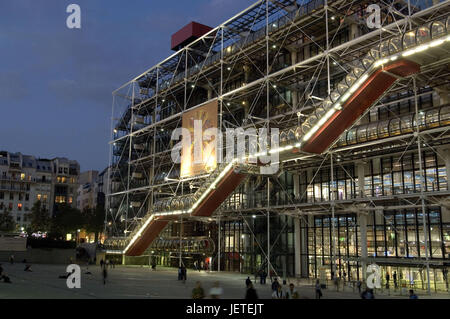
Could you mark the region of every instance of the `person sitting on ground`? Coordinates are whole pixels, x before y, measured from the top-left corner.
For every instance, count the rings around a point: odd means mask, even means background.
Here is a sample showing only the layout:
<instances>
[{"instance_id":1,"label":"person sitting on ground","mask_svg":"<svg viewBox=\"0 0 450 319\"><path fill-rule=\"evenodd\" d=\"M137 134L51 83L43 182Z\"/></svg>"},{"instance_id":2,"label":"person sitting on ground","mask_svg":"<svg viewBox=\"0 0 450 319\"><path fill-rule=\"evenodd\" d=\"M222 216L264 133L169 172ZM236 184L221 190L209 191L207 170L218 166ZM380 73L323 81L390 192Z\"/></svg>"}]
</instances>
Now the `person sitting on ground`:
<instances>
[{"instance_id":1,"label":"person sitting on ground","mask_svg":"<svg viewBox=\"0 0 450 319\"><path fill-rule=\"evenodd\" d=\"M292 282L289 286L289 290L287 291L285 295L286 299L299 299L299 295L297 291L296 289L295 291L295 287L293 283Z\"/></svg>"},{"instance_id":2,"label":"person sitting on ground","mask_svg":"<svg viewBox=\"0 0 450 319\"><path fill-rule=\"evenodd\" d=\"M75 269L73 269L72 273L68 272L64 275L60 275L59 278L60 279L68 279L68 278L71 274L75 272Z\"/></svg>"},{"instance_id":3,"label":"person sitting on ground","mask_svg":"<svg viewBox=\"0 0 450 319\"><path fill-rule=\"evenodd\" d=\"M210 290L210 295L211 299L220 299L221 295L223 294L223 290L220 286L220 284L217 280L214 285Z\"/></svg>"},{"instance_id":4,"label":"person sitting on ground","mask_svg":"<svg viewBox=\"0 0 450 319\"><path fill-rule=\"evenodd\" d=\"M258 298L258 296L256 290L254 288L252 283L249 283L251 284L247 287L245 299L248 300L257 300Z\"/></svg>"},{"instance_id":5,"label":"person sitting on ground","mask_svg":"<svg viewBox=\"0 0 450 319\"><path fill-rule=\"evenodd\" d=\"M4 283L12 283L10 279L7 275L8 274L3 274L0 278L0 280L3 279Z\"/></svg>"},{"instance_id":6,"label":"person sitting on ground","mask_svg":"<svg viewBox=\"0 0 450 319\"><path fill-rule=\"evenodd\" d=\"M361 298L364 299L374 299L374 297L373 290L368 288L366 288L366 290L361 294Z\"/></svg>"},{"instance_id":7,"label":"person sitting on ground","mask_svg":"<svg viewBox=\"0 0 450 319\"><path fill-rule=\"evenodd\" d=\"M409 289L409 299L418 299L418 296L413 292L415 291L411 289L410 291Z\"/></svg>"},{"instance_id":8,"label":"person sitting on ground","mask_svg":"<svg viewBox=\"0 0 450 319\"><path fill-rule=\"evenodd\" d=\"M281 285L278 285L277 288L277 290L272 293L272 299L285 299L285 296L283 291Z\"/></svg>"},{"instance_id":9,"label":"person sitting on ground","mask_svg":"<svg viewBox=\"0 0 450 319\"><path fill-rule=\"evenodd\" d=\"M196 286L192 291L192 299L204 299L205 296L204 291L202 287L200 282L198 281L197 280Z\"/></svg>"}]
</instances>

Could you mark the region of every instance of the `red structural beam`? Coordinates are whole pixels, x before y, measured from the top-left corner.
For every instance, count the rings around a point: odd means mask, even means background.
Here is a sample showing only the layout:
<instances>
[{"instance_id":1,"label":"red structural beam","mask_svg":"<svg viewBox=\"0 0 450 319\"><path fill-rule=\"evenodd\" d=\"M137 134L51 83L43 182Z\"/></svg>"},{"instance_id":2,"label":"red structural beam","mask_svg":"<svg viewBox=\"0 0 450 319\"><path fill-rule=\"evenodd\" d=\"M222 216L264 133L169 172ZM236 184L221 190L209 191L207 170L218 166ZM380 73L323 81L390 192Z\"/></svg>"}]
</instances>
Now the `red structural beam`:
<instances>
[{"instance_id":1,"label":"red structural beam","mask_svg":"<svg viewBox=\"0 0 450 319\"><path fill-rule=\"evenodd\" d=\"M171 217L164 216L166 217L157 217L149 223L149 224L142 233L140 237L136 240L126 253L126 256L138 256L142 255L145 251L167 225L171 219Z\"/></svg>"},{"instance_id":2,"label":"red structural beam","mask_svg":"<svg viewBox=\"0 0 450 319\"><path fill-rule=\"evenodd\" d=\"M383 95L383 93L391 87L397 79L397 77L405 77L420 72L420 65L408 60L398 60L374 72L346 102L343 106L342 110L336 112L301 148L303 151L316 154L320 154L327 150L333 142L340 137L343 132L347 129L371 106Z\"/></svg>"},{"instance_id":3,"label":"red structural beam","mask_svg":"<svg viewBox=\"0 0 450 319\"><path fill-rule=\"evenodd\" d=\"M245 175L237 173L232 168L222 179L217 185L215 189L211 191L193 212L192 215L195 216L207 217L211 216L214 212L239 185L245 177ZM173 216L160 216L151 221L142 233L140 237L133 243L126 253L126 256L141 256L145 251L158 236L165 227L166 227L170 220L177 218Z\"/></svg>"},{"instance_id":4,"label":"red structural beam","mask_svg":"<svg viewBox=\"0 0 450 319\"><path fill-rule=\"evenodd\" d=\"M226 173L220 182L217 184L216 189L212 190L193 212L192 215L194 216L209 217L228 197L239 185L245 177L245 175L237 173L232 169Z\"/></svg>"}]
</instances>

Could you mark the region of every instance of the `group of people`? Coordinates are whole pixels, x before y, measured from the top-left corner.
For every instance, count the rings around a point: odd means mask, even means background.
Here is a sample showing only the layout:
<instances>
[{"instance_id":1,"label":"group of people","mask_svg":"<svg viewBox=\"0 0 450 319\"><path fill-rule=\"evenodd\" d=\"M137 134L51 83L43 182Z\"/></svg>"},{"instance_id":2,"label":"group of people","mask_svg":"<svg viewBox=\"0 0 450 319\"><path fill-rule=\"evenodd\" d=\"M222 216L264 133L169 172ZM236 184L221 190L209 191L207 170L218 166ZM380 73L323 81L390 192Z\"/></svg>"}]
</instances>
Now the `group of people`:
<instances>
[{"instance_id":1,"label":"group of people","mask_svg":"<svg viewBox=\"0 0 450 319\"><path fill-rule=\"evenodd\" d=\"M200 261L200 262L196 260L193 264L195 269L196 270L200 272L202 270L206 271L210 270L210 263L208 262Z\"/></svg>"},{"instance_id":2,"label":"group of people","mask_svg":"<svg viewBox=\"0 0 450 319\"><path fill-rule=\"evenodd\" d=\"M220 299L223 293L223 288L221 287L219 282L217 281L210 290L209 293L209 297L212 299ZM192 291L192 298L195 299L202 299L206 298L205 292L202 286L200 281L197 281L195 287Z\"/></svg>"},{"instance_id":3,"label":"group of people","mask_svg":"<svg viewBox=\"0 0 450 319\"><path fill-rule=\"evenodd\" d=\"M114 260L110 259L112 260L106 259L106 261L102 261L104 260L102 259L101 258L100 263L101 268L109 268L107 267L111 268L115 268L115 265Z\"/></svg>"},{"instance_id":4,"label":"group of people","mask_svg":"<svg viewBox=\"0 0 450 319\"><path fill-rule=\"evenodd\" d=\"M263 270L261 270L263 269L259 270L256 276L259 276L260 280L260 284L266 284L267 273ZM256 282L256 277L255 280Z\"/></svg>"},{"instance_id":5,"label":"group of people","mask_svg":"<svg viewBox=\"0 0 450 319\"><path fill-rule=\"evenodd\" d=\"M290 283L288 288L283 288L283 286L279 283L277 278L275 278L272 283L272 299L299 299L299 295L293 283ZM286 284L284 281L284 285Z\"/></svg>"},{"instance_id":6,"label":"group of people","mask_svg":"<svg viewBox=\"0 0 450 319\"><path fill-rule=\"evenodd\" d=\"M393 281L395 289L397 289L398 288L397 273L398 272L394 271L393 276ZM386 282L386 289L389 289L390 287L390 275L387 271L385 278Z\"/></svg>"},{"instance_id":7,"label":"group of people","mask_svg":"<svg viewBox=\"0 0 450 319\"><path fill-rule=\"evenodd\" d=\"M298 299L300 298L299 294L295 288L295 285L291 282L287 288L282 286L279 282L277 278L274 278L271 285L272 295L272 299ZM251 280L248 276L245 282L247 289L246 295L245 299L258 299L258 296ZM263 282L262 284L264 284L264 280Z\"/></svg>"}]
</instances>

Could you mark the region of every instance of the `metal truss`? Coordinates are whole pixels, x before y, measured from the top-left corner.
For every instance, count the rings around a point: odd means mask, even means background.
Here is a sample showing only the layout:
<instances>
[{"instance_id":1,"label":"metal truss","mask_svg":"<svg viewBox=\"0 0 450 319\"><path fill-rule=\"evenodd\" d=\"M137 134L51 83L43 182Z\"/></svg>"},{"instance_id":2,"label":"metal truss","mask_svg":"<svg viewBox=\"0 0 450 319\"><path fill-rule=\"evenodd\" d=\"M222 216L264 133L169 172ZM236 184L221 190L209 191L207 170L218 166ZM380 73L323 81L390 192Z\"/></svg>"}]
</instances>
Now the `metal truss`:
<instances>
[{"instance_id":1,"label":"metal truss","mask_svg":"<svg viewBox=\"0 0 450 319\"><path fill-rule=\"evenodd\" d=\"M172 130L181 127L183 114L216 99L219 101L219 125L222 132L229 128L287 128L300 126L331 92L333 87L351 71L350 66L366 54L371 47L395 35L447 16L450 11L450 1L378 1L382 14L382 29L368 29L366 21L370 13L365 10L372 1L314 0L260 0L195 41L122 86L113 92L111 152L109 191L107 199L108 214L105 223L105 228L110 236L125 237L131 232L156 202L162 199L192 194L206 181L207 175L181 180L179 165L173 164L170 153L175 143L170 139ZM353 129L365 124L365 119L373 112L400 101L412 100L416 108L414 112L418 119L417 99L429 92L448 92L450 77L449 61L442 59L435 61L432 56L417 76L401 79L322 155L300 154L282 160L281 169L293 173L310 168L328 168L332 179L336 168L344 168L345 164L386 154L416 152L420 157L424 148L439 153L439 149L449 141L448 126L425 129L418 126L408 133L349 144L342 143ZM446 192L433 192L393 198L358 198L346 202L335 198L336 191L332 189L330 201L305 205L293 197L287 205L279 206L271 203L271 184L283 187L277 176L267 177L252 177L249 183L264 188L267 195L265 206L231 209L226 202L215 215L215 220L236 219L236 213L245 221L245 215L264 214L267 218L268 236L270 236L270 214L284 214L307 221L303 216L323 214L335 215L345 211L363 212L382 209L383 205L394 199L402 203L397 207L436 205L449 196ZM270 250L276 241L269 238L266 256L270 268ZM307 197L306 188L299 198Z\"/></svg>"}]
</instances>

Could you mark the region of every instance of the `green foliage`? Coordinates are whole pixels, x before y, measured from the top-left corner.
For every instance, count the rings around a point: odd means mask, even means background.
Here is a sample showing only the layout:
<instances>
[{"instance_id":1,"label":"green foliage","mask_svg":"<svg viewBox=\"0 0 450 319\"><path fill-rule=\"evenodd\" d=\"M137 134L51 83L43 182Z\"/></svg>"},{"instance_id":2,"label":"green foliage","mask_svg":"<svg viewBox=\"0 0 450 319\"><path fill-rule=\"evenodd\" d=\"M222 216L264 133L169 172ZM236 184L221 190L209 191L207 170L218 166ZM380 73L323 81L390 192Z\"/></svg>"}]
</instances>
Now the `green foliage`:
<instances>
[{"instance_id":1,"label":"green foliage","mask_svg":"<svg viewBox=\"0 0 450 319\"><path fill-rule=\"evenodd\" d=\"M53 217L49 215L48 211L43 209L40 201L37 201L33 206L30 214L31 220L30 226L27 230L28 233L39 232L47 232L49 238L65 240L66 234L76 234L79 229L83 229L90 233L95 233L96 239L98 239L98 235L103 231L105 215L104 207L100 206L94 209L87 209L82 212L79 210L68 205L58 205L56 209Z\"/></svg>"},{"instance_id":2,"label":"green foliage","mask_svg":"<svg viewBox=\"0 0 450 319\"><path fill-rule=\"evenodd\" d=\"M16 223L14 221L13 217L12 217L7 209L6 208L2 214L0 214L0 231L9 232L10 232L14 231L16 227Z\"/></svg>"},{"instance_id":3,"label":"green foliage","mask_svg":"<svg viewBox=\"0 0 450 319\"><path fill-rule=\"evenodd\" d=\"M48 210L42 208L41 202L37 201L33 206L29 215L31 219L30 227L29 228L28 232L36 232L40 231L42 232L46 232L50 231L52 223Z\"/></svg>"},{"instance_id":4,"label":"green foliage","mask_svg":"<svg viewBox=\"0 0 450 319\"><path fill-rule=\"evenodd\" d=\"M98 234L102 232L104 228L105 212L104 207L100 206L98 206L94 209L85 209L83 212L84 227L83 228L89 233L94 233L97 241L98 239Z\"/></svg>"},{"instance_id":5,"label":"green foliage","mask_svg":"<svg viewBox=\"0 0 450 319\"><path fill-rule=\"evenodd\" d=\"M76 233L78 229L82 228L84 223L82 213L77 209L71 207L67 205L59 205L54 217L53 216L52 222L51 233L51 237L63 237L69 233Z\"/></svg>"}]
</instances>

